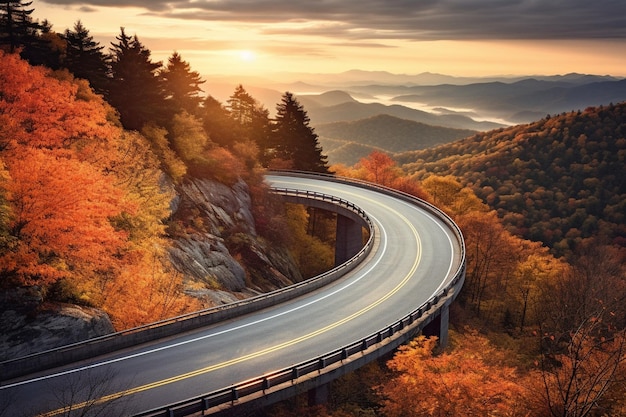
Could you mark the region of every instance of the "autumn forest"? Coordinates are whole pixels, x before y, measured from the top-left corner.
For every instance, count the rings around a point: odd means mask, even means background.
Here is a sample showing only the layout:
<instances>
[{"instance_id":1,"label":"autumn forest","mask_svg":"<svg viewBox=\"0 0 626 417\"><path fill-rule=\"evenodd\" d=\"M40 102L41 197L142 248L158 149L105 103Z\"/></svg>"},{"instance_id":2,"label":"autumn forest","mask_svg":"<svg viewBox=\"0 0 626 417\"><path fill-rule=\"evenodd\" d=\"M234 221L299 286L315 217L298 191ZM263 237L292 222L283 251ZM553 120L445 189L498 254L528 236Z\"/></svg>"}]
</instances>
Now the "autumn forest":
<instances>
[{"instance_id":1,"label":"autumn forest","mask_svg":"<svg viewBox=\"0 0 626 417\"><path fill-rule=\"evenodd\" d=\"M256 231L269 242L288 247L306 277L328 268L332 252L332 227L311 227L311 212L277 203L262 180L267 169L293 169L328 173L375 182L428 200L447 212L463 230L467 249L467 274L463 290L451 311L451 341L443 351L434 338L419 337L390 356L334 383L328 404L313 407L299 397L258 413L265 416L586 416L626 415L626 183L624 179L626 151L626 102L550 115L534 123L479 133L445 145L392 156L376 151L352 166L329 165L305 110L294 94L285 91L273 117L240 84L225 104L211 97L211 88L176 51L166 63L152 61L150 50L122 28L108 49L94 41L80 21L61 34L54 31L50 22L32 20L30 2L1 2L0 27L0 291L38 287L48 309L61 302L104 309L118 331L207 307L187 292L182 274L173 267L167 252L176 237L199 225L184 224L173 215L172 203L180 186L194 178L209 178L229 186L243 180L249 187Z\"/></svg>"}]
</instances>

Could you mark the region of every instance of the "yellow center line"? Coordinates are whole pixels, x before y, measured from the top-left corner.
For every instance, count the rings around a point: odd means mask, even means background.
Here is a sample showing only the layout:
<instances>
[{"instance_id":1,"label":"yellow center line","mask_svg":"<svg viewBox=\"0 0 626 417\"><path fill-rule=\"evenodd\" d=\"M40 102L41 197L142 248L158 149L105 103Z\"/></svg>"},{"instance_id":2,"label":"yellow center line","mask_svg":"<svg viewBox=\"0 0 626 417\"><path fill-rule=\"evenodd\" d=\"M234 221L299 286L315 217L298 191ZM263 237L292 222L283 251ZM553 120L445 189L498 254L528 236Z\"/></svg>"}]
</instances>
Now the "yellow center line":
<instances>
[{"instance_id":1,"label":"yellow center line","mask_svg":"<svg viewBox=\"0 0 626 417\"><path fill-rule=\"evenodd\" d=\"M284 349L317 336L340 326L366 313L384 302L393 296L408 282L415 272L421 260L422 254L422 247L420 238L418 232L408 219L393 209L387 208L392 211L407 224L412 231L416 239L417 245L417 252L416 257L411 269L399 283L389 292L377 301L346 317L329 325L302 336L268 348L220 363L168 378L133 388L104 396L94 401L93 399L77 404L71 406L72 410L80 409L88 405L100 404L120 398L181 381L244 362L253 359ZM42 417L52 417L67 412L70 406L68 406L39 415Z\"/></svg>"}]
</instances>

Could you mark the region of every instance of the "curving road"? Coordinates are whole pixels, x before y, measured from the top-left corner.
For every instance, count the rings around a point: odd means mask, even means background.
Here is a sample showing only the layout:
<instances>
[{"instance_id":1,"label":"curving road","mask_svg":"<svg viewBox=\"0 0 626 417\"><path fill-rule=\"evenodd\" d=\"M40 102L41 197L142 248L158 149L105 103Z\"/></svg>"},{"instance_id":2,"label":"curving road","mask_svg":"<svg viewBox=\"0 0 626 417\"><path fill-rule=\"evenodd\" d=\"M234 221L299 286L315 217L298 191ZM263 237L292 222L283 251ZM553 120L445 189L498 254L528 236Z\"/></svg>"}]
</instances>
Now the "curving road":
<instances>
[{"instance_id":1,"label":"curving road","mask_svg":"<svg viewBox=\"0 0 626 417\"><path fill-rule=\"evenodd\" d=\"M275 307L171 338L36 375L0 387L0 416L4 400L6 415L17 416L47 412L51 415L61 415L59 407L71 403L89 407L85 392L91 390L87 397L113 399L118 393L126 391L124 398L112 402L111 406L130 414L195 397L214 390L313 358L361 339L384 328L424 303L452 279L462 261L461 249L454 234L441 220L405 201L361 187L322 180L273 175L266 178L272 186L314 191L343 198L364 209L377 226L376 247L359 266L339 281L322 289ZM114 414L112 409L104 415Z\"/></svg>"}]
</instances>

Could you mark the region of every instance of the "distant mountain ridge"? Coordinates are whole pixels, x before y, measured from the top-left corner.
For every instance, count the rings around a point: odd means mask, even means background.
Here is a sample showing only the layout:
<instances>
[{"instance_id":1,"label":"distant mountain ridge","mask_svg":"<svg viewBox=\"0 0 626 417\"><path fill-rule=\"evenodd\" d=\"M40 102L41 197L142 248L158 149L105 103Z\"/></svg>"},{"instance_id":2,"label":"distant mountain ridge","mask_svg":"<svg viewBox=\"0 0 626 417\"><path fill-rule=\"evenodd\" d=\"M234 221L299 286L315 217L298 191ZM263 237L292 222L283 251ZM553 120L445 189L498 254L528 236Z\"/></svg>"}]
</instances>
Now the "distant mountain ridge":
<instances>
[{"instance_id":1,"label":"distant mountain ridge","mask_svg":"<svg viewBox=\"0 0 626 417\"><path fill-rule=\"evenodd\" d=\"M596 75L572 73L561 75L504 76L484 77L457 77L427 72L415 75L395 74L382 71L367 71L353 70L338 74L281 74L278 82L256 77L226 84L226 78L208 79L205 87L208 94L223 102L227 101L237 85L242 84L244 88L273 114L283 92L289 91L295 94L309 114L313 125L341 121L350 121L385 114L429 124L486 131L497 127L496 123L510 125L535 121L549 114L557 114L603 104L617 103L626 100L626 78L607 75ZM480 124L489 119L492 124ZM451 115L456 118L436 117Z\"/></svg>"},{"instance_id":2,"label":"distant mountain ridge","mask_svg":"<svg viewBox=\"0 0 626 417\"><path fill-rule=\"evenodd\" d=\"M561 81L548 81L529 78L509 84L500 82L473 84L462 86L445 85L422 87L413 87L406 89L412 94L396 96L393 100L399 103L417 102L426 103L436 106L446 106L455 105L459 107L468 107L490 114L517 122L528 122L529 115L535 115L534 120L538 119L548 114L553 114L582 109L587 107L620 102L626 100L626 80L603 81L580 84Z\"/></svg>"},{"instance_id":3,"label":"distant mountain ridge","mask_svg":"<svg viewBox=\"0 0 626 417\"><path fill-rule=\"evenodd\" d=\"M327 91L321 94L302 94L298 95L298 100L309 110L324 107L328 107L346 103L353 103L358 102L349 93L339 90L330 90L332 91Z\"/></svg>"},{"instance_id":4,"label":"distant mountain ridge","mask_svg":"<svg viewBox=\"0 0 626 417\"><path fill-rule=\"evenodd\" d=\"M387 115L402 119L438 126L460 129L467 129L485 131L504 126L504 125L492 122L477 121L467 116L459 114L436 114L400 105L387 105L379 103L363 103L355 100L343 101L338 104L326 106L316 105L319 96L298 96L298 99L307 111L314 127L327 123L346 121L354 121L380 115Z\"/></svg>"},{"instance_id":5,"label":"distant mountain ridge","mask_svg":"<svg viewBox=\"0 0 626 417\"><path fill-rule=\"evenodd\" d=\"M575 73L548 75L530 74L521 76L517 75L472 76L454 76L430 72L424 72L416 74L398 74L385 71L369 71L355 69L344 72L329 74L319 74L310 73L306 74L284 73L279 74L274 78L291 82L297 81L307 85L344 86L354 86L375 84L388 85L422 86L447 84L456 85L464 85L477 83L496 82L512 83L529 78L548 81L563 81L576 84L604 81L615 81L624 78L607 75L599 75Z\"/></svg>"}]
</instances>

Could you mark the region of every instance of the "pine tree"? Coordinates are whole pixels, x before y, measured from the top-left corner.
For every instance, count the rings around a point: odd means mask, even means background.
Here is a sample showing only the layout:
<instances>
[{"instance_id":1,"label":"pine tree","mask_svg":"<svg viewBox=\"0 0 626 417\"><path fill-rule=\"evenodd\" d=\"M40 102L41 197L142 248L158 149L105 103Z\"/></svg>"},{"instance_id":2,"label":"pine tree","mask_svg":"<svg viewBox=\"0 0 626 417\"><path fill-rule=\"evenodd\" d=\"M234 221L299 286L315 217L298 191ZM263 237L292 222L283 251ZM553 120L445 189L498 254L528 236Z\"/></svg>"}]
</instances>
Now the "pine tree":
<instances>
[{"instance_id":1,"label":"pine tree","mask_svg":"<svg viewBox=\"0 0 626 417\"><path fill-rule=\"evenodd\" d=\"M163 80L166 97L169 105L175 113L179 113L182 109L191 114L197 114L202 100L200 96L202 90L200 87L205 81L201 79L200 74L195 71L191 71L189 63L183 60L178 52L174 52L172 56L169 58L167 67L160 73Z\"/></svg>"},{"instance_id":2,"label":"pine tree","mask_svg":"<svg viewBox=\"0 0 626 417\"><path fill-rule=\"evenodd\" d=\"M104 47L94 41L87 28L86 28L79 19L74 25L73 30L67 29L64 34L64 38L66 43L66 55L64 64L76 77L88 80L93 88L100 93L106 92L108 67L107 62L107 57L103 52Z\"/></svg>"},{"instance_id":3,"label":"pine tree","mask_svg":"<svg viewBox=\"0 0 626 417\"><path fill-rule=\"evenodd\" d=\"M235 135L236 126L227 109L223 106L221 102L209 95L203 102L201 116L205 132L213 142L221 146L232 147L235 142L236 133Z\"/></svg>"},{"instance_id":4,"label":"pine tree","mask_svg":"<svg viewBox=\"0 0 626 417\"><path fill-rule=\"evenodd\" d=\"M235 122L234 139L237 142L244 142L251 141L257 144L260 149L264 149L269 139L270 129L269 111L261 105L246 91L242 85L239 85L229 99L227 108L230 112L230 118Z\"/></svg>"},{"instance_id":5,"label":"pine tree","mask_svg":"<svg viewBox=\"0 0 626 417\"><path fill-rule=\"evenodd\" d=\"M251 124L254 119L254 114L257 110L259 106L257 102L244 88L241 84L236 87L234 92L227 101L231 117L241 126L245 126Z\"/></svg>"},{"instance_id":6,"label":"pine tree","mask_svg":"<svg viewBox=\"0 0 626 417\"><path fill-rule=\"evenodd\" d=\"M121 28L121 33L116 38L119 43L112 43L111 54L111 72L112 78L109 93L109 101L119 111L122 124L128 130L140 130L147 122L160 122L164 119L165 100L161 80L157 73L161 67L161 62L152 62L150 57L151 52L141 44L136 35L132 37L126 34L124 28Z\"/></svg>"},{"instance_id":7,"label":"pine tree","mask_svg":"<svg viewBox=\"0 0 626 417\"><path fill-rule=\"evenodd\" d=\"M286 92L277 106L277 113L270 147L265 151L279 159L291 161L292 168L298 170L328 173L327 156L322 154L322 149L318 141L318 137L313 128L309 126L310 120L304 108L290 92Z\"/></svg>"},{"instance_id":8,"label":"pine tree","mask_svg":"<svg viewBox=\"0 0 626 417\"><path fill-rule=\"evenodd\" d=\"M18 47L22 46L31 36L34 30L38 29L39 25L33 22L31 15L34 9L28 9L32 2L24 2L20 0L16 1L0 1L0 48L4 49L10 53L14 53Z\"/></svg>"}]
</instances>

